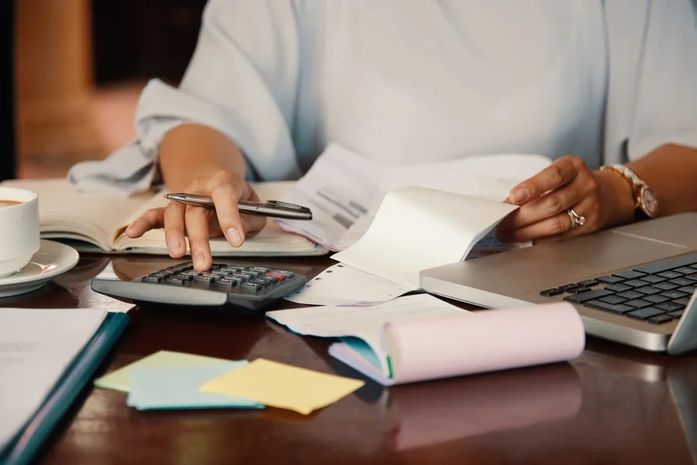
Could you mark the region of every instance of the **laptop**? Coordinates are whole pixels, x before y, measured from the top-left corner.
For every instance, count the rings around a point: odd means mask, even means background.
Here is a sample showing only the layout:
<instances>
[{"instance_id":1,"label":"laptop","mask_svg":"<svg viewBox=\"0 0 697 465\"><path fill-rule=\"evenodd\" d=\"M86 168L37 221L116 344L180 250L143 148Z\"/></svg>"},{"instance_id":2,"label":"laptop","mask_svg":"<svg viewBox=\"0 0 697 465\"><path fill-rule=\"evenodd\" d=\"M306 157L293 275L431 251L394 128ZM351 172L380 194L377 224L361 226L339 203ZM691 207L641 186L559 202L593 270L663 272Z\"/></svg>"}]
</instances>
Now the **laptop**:
<instances>
[{"instance_id":1,"label":"laptop","mask_svg":"<svg viewBox=\"0 0 697 465\"><path fill-rule=\"evenodd\" d=\"M428 292L490 308L512 307L563 301L572 303L578 310L588 334L651 351L666 351L671 354L683 353L697 347L697 300L694 295L697 284L697 213L684 213L636 223L554 243L547 243L424 270L420 274L420 286Z\"/></svg>"}]
</instances>

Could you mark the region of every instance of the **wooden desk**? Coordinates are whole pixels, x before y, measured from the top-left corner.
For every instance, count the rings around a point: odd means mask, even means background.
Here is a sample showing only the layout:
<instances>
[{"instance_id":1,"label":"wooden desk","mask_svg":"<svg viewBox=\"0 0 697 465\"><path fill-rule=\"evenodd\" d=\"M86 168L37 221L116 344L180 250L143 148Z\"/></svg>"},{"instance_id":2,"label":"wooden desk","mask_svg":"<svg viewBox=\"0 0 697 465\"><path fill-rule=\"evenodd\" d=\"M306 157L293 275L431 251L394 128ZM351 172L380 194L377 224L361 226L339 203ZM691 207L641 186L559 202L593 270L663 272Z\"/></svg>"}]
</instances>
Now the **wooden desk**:
<instances>
[{"instance_id":1,"label":"wooden desk","mask_svg":"<svg viewBox=\"0 0 697 465\"><path fill-rule=\"evenodd\" d=\"M47 445L37 462L47 464L257 464L362 464L366 463L423 464L587 464L695 464L697 452L697 354L674 358L652 354L597 340L590 340L583 355L572 364L561 364L422 383L385 389L371 382L355 394L307 417L271 407L263 411L201 411L139 412L126 406L124 393L87 388ZM260 318L242 318L216 314L137 309L131 312L131 325L101 371L112 370L163 348L232 359L265 357L313 369L354 376L358 375L327 356L327 341L296 336ZM77 268L34 294L3 300L2 306L129 308L124 304L91 292L88 281L112 259L86 255ZM147 272L170 263L162 258L114 258L115 271L128 275ZM276 265L312 276L330 264L328 257L277 261Z\"/></svg>"}]
</instances>

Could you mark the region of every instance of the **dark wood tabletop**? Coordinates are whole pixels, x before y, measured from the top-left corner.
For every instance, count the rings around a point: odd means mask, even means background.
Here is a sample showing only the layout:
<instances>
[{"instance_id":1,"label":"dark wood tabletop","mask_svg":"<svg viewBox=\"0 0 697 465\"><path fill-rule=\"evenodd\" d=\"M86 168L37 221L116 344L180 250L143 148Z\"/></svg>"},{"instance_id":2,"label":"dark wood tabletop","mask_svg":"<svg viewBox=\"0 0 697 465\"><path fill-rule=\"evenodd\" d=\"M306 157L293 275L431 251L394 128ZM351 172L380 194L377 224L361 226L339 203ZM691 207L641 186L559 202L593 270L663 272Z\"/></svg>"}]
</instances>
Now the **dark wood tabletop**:
<instances>
[{"instance_id":1,"label":"dark wood tabletop","mask_svg":"<svg viewBox=\"0 0 697 465\"><path fill-rule=\"evenodd\" d=\"M697 354L677 357L649 353L590 338L581 357L572 362L406 385L386 389L370 381L354 394L308 416L273 408L258 411L216 410L140 412L128 407L124 393L87 387L37 458L37 463L66 465L89 464L369 464L686 464L697 463ZM98 374L108 372L159 350L172 350L230 359L266 358L316 370L356 377L362 376L327 355L327 340L296 336L260 317L241 317L220 312L142 308L130 309L130 325ZM125 277L135 277L173 263L164 257L110 257L83 255L77 267L35 293L0 300L2 306L31 307L88 307L124 310L131 306L90 291L89 280L111 261L116 272ZM291 259L237 260L257 264L273 264L312 277L332 263L327 257ZM294 306L288 302L279 304L279 308Z\"/></svg>"}]
</instances>

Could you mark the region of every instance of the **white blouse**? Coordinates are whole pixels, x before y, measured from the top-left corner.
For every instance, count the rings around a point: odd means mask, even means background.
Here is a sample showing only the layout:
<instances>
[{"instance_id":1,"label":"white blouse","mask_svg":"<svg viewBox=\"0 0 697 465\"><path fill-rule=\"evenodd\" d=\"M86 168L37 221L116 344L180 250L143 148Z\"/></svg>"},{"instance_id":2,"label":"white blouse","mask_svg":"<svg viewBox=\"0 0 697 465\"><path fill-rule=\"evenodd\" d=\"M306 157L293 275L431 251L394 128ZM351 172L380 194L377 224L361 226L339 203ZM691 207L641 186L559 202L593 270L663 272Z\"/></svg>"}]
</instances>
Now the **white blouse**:
<instances>
[{"instance_id":1,"label":"white blouse","mask_svg":"<svg viewBox=\"0 0 697 465\"><path fill-rule=\"evenodd\" d=\"M251 171L260 181L300 177L329 143L334 142L386 164L438 161L478 154L519 152L543 154L552 157L570 153L583 157L591 167L638 158L659 145L670 142L697 147L697 16L691 0L654 1L648 0L556 0L480 1L444 0L211 0L206 8L197 49L178 89L157 80L149 81L140 99L136 117L137 139L102 162L81 162L68 175L82 190L113 188L126 194L147 188L154 179L158 145L167 131L181 124L198 123L213 127L233 140L245 154Z\"/></svg>"}]
</instances>

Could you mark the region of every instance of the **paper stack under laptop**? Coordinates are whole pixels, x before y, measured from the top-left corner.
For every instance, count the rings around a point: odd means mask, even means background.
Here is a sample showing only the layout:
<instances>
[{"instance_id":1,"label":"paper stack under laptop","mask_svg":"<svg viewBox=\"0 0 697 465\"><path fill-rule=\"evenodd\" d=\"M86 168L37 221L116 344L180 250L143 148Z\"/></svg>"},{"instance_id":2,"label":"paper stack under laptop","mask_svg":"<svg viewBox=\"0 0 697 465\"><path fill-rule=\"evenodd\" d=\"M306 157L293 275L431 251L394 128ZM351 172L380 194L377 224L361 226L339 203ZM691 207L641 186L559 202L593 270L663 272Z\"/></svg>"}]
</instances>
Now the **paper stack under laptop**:
<instances>
[{"instance_id":1,"label":"paper stack under laptop","mask_svg":"<svg viewBox=\"0 0 697 465\"><path fill-rule=\"evenodd\" d=\"M421 294L398 298L389 302L372 306L343 306L310 307L268 312L268 317L299 334L323 337L340 337L341 341L330 346L329 354L384 385L391 385L570 360L578 356L583 349L585 340L583 325L577 311L568 303L559 303L514 309L467 312L427 294Z\"/></svg>"}]
</instances>

